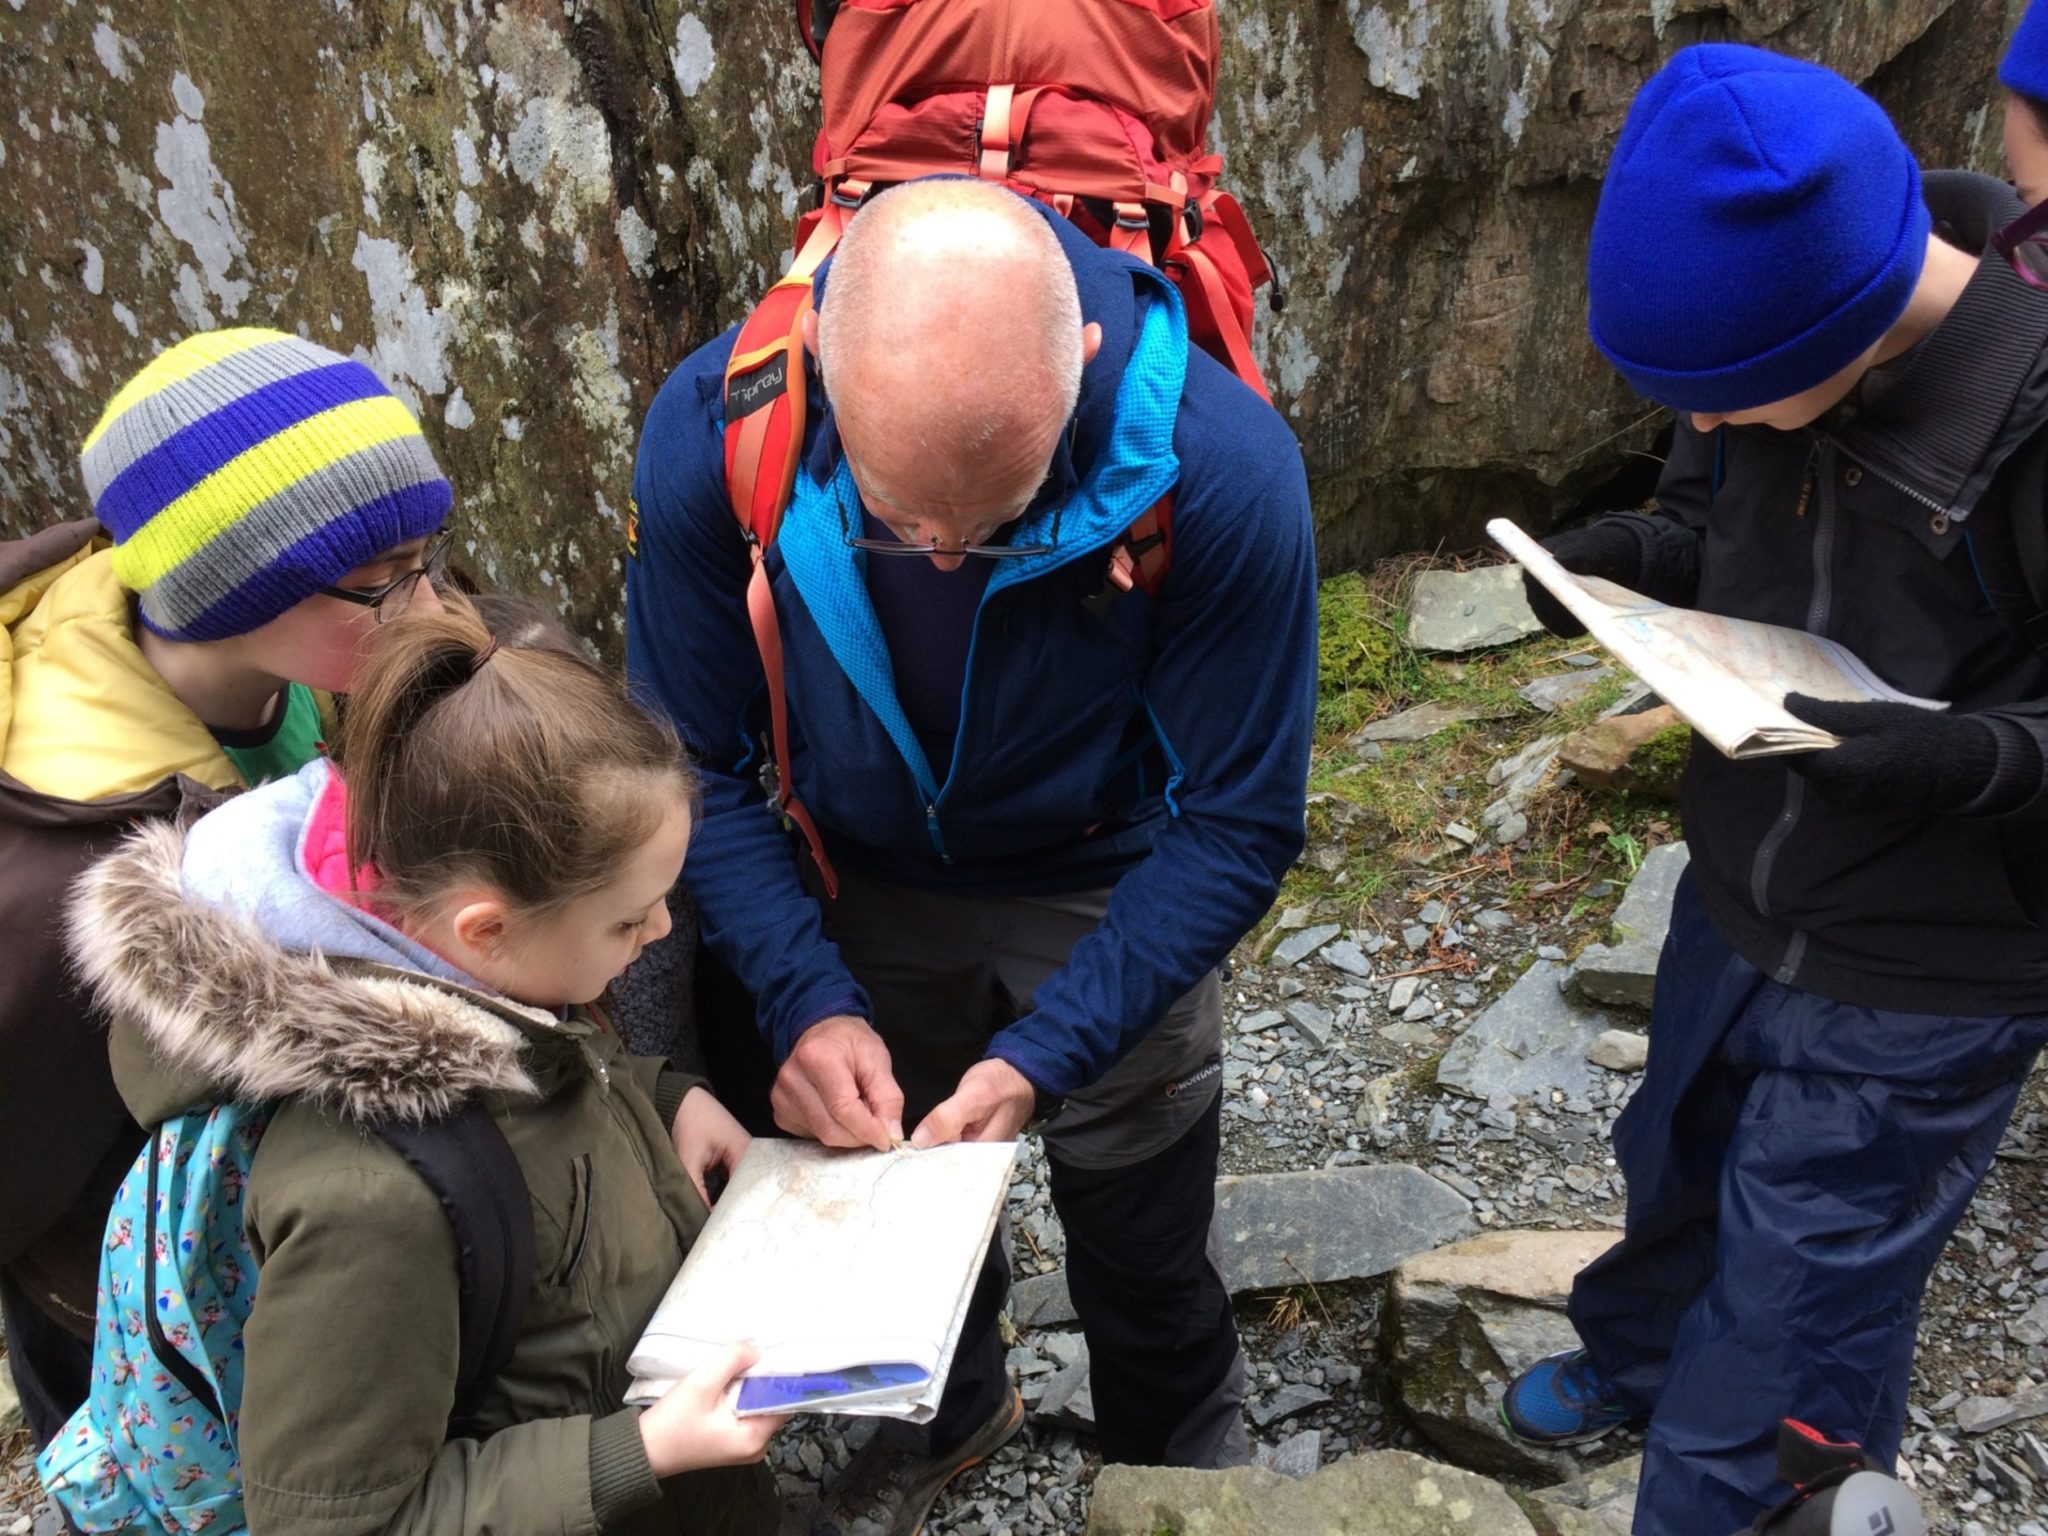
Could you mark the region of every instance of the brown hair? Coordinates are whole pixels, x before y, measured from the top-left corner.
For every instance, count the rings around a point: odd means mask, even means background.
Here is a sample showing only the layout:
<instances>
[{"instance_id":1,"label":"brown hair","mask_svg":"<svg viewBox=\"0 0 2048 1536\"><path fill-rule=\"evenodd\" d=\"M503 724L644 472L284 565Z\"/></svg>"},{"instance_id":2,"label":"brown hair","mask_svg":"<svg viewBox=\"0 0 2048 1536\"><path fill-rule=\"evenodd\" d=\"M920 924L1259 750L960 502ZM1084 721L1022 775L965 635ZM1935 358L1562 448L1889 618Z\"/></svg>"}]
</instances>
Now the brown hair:
<instances>
[{"instance_id":1,"label":"brown hair","mask_svg":"<svg viewBox=\"0 0 2048 1536\"><path fill-rule=\"evenodd\" d=\"M694 802L696 779L673 729L633 704L620 686L551 621L487 624L465 598L443 592L441 612L412 610L381 630L342 721L337 757L347 784L347 847L353 868L374 867L381 881L375 900L398 916L415 913L459 880L481 880L502 892L517 909L543 914L608 883L628 852L652 835L674 801L648 790L650 780L664 781L673 794Z\"/></svg>"}]
</instances>

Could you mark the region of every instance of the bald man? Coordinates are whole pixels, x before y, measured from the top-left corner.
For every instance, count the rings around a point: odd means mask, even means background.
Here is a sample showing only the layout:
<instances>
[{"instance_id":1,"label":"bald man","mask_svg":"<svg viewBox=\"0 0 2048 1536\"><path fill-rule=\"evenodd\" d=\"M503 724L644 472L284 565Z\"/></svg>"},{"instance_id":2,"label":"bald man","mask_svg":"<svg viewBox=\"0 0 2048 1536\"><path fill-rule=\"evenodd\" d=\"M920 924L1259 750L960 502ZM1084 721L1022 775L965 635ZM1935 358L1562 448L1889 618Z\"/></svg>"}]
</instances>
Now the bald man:
<instances>
[{"instance_id":1,"label":"bald man","mask_svg":"<svg viewBox=\"0 0 2048 1536\"><path fill-rule=\"evenodd\" d=\"M1227 1292L1209 1255L1222 1086L1219 963L1266 910L1301 844L1316 665L1314 562L1303 468L1292 433L1270 407L1189 342L1179 297L1155 270L1095 245L1048 210L980 182L916 181L870 199L820 276L809 344L814 426L769 567L784 646L794 788L817 820L840 884L834 901L765 805L758 775L766 700L745 600L751 559L722 482L722 379L731 333L686 360L659 393L639 447L637 553L628 562L628 667L701 754L706 800L688 871L707 942L750 988L780 1069L772 1099L782 1128L838 1147L1006 1139L1041 1119L1073 1299L1090 1344L1101 1447L1112 1461L1218 1467L1245 1461L1241 1359ZM914 1533L944 1481L1013 1434L1021 1412L996 1331L1008 1261L992 1250L938 1416L924 1432L890 1424L840 1480L817 1531ZM1109 553L1131 524L1171 489L1172 564L1157 597L1109 581Z\"/></svg>"}]
</instances>

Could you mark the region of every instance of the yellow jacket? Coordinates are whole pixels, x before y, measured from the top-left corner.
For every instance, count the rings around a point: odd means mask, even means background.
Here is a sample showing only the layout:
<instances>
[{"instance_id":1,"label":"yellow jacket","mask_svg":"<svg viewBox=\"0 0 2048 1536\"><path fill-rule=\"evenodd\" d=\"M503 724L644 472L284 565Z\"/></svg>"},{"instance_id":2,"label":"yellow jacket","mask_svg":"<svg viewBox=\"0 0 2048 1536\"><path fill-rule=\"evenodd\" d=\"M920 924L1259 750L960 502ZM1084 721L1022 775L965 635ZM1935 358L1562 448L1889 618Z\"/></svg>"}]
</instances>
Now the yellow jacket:
<instances>
[{"instance_id":1,"label":"yellow jacket","mask_svg":"<svg viewBox=\"0 0 2048 1536\"><path fill-rule=\"evenodd\" d=\"M30 574L0 595L0 770L38 792L79 802L142 791L180 774L217 791L244 787L236 770L201 720L177 698L144 656L136 641L130 596L114 577L111 550L96 538L63 560Z\"/></svg>"}]
</instances>

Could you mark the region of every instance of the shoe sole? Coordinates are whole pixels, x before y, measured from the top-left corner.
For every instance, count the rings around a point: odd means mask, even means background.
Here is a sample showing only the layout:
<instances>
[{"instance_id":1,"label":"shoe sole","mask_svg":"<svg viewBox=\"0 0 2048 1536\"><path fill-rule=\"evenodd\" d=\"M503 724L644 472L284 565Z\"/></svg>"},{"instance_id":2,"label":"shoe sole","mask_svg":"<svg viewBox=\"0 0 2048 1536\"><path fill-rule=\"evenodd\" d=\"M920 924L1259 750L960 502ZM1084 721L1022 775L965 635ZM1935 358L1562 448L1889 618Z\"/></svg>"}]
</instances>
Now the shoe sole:
<instances>
[{"instance_id":1,"label":"shoe sole","mask_svg":"<svg viewBox=\"0 0 2048 1536\"><path fill-rule=\"evenodd\" d=\"M1511 1420L1503 1403L1497 1409L1498 1417L1509 1436L1519 1444L1539 1449L1552 1448L1563 1448L1592 1443L1605 1437L1626 1426L1630 1421L1626 1419L1617 1420L1598 1429L1572 1435L1535 1437L1517 1430Z\"/></svg>"},{"instance_id":2,"label":"shoe sole","mask_svg":"<svg viewBox=\"0 0 2048 1536\"><path fill-rule=\"evenodd\" d=\"M923 1510L914 1526L901 1536L922 1536L930 1509L947 1487L962 1474L981 1464L1008 1443L1021 1428L1024 1415L1024 1405L1020 1394L1013 1388L1010 1399L1010 1413L1003 1423L992 1431L985 1431L968 1445L974 1448L938 1482L923 1501Z\"/></svg>"}]
</instances>

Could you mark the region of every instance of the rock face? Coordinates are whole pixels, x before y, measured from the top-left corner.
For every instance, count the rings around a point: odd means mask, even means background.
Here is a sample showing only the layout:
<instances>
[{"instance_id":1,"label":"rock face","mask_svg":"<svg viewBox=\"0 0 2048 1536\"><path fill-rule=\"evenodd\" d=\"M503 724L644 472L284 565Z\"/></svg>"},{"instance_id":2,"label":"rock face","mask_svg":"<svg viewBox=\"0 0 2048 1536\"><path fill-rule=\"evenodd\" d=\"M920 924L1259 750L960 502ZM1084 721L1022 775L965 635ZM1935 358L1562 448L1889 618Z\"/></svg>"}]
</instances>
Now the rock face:
<instances>
[{"instance_id":1,"label":"rock face","mask_svg":"<svg viewBox=\"0 0 2048 1536\"><path fill-rule=\"evenodd\" d=\"M1664 704L1651 709L1605 718L1569 736L1560 750L1560 761L1590 788L1603 791L1629 791L1667 800L1676 800L1679 782L1691 752L1692 735L1674 709Z\"/></svg>"},{"instance_id":2,"label":"rock face","mask_svg":"<svg viewBox=\"0 0 2048 1536\"><path fill-rule=\"evenodd\" d=\"M1535 1528L1503 1487L1483 1478L1400 1451L1381 1451L1342 1459L1299 1481L1256 1467L1217 1471L1109 1466L1095 1482L1087 1534L1091 1536L1271 1536L1277 1533L1311 1533L1322 1536L1535 1536Z\"/></svg>"},{"instance_id":3,"label":"rock face","mask_svg":"<svg viewBox=\"0 0 2048 1536\"><path fill-rule=\"evenodd\" d=\"M1574 1275L1615 1242L1615 1234L1524 1230L1486 1234L1405 1262L1395 1270L1383 1324L1385 1353L1398 1399L1421 1433L1458 1464L1486 1472L1543 1480L1568 1474L1572 1459L1530 1450L1509 1437L1499 1417L1499 1403L1513 1377L1547 1355L1578 1345L1563 1308Z\"/></svg>"},{"instance_id":4,"label":"rock face","mask_svg":"<svg viewBox=\"0 0 2048 1536\"><path fill-rule=\"evenodd\" d=\"M142 0L113 9L39 4L0 6L0 107L9 126L0 174L0 249L10 253L0 318L0 532L12 534L80 508L74 451L117 384L161 346L198 326L273 323L364 354L419 409L459 492L457 526L474 574L545 595L616 656L632 455L643 410L674 361L733 321L776 274L807 183L817 80L784 7L729 0L359 0ZM1214 139L1289 291L1285 315L1262 314L1255 342L1280 405L1304 440L1325 563L1477 538L1484 516L1509 514L1539 529L1651 440L1657 417L1628 395L1584 338L1581 268L1601 171L1635 87L1677 46L1710 37L1766 42L1868 79L1928 162L1992 164L1998 114L1987 110L2008 7L2003 0L1899 0L1881 7L1814 0L1412 0L1234 0L1219 9L1225 47Z\"/></svg>"}]
</instances>

